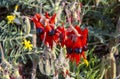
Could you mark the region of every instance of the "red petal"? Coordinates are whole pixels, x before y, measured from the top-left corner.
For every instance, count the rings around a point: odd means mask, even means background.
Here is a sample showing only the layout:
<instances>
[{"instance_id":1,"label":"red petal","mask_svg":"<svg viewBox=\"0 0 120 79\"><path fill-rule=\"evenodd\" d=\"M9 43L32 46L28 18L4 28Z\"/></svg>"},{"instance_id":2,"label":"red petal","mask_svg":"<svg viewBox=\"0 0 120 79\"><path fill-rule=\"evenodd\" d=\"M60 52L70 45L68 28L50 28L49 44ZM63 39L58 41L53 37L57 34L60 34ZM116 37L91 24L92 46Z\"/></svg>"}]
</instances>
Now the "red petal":
<instances>
[{"instance_id":1,"label":"red petal","mask_svg":"<svg viewBox=\"0 0 120 79\"><path fill-rule=\"evenodd\" d=\"M82 47L82 42L80 38L77 38L73 45L73 48L78 48Z\"/></svg>"},{"instance_id":2,"label":"red petal","mask_svg":"<svg viewBox=\"0 0 120 79\"><path fill-rule=\"evenodd\" d=\"M47 11L46 13L45 11L45 15L47 19L50 19L50 17Z\"/></svg>"},{"instance_id":3,"label":"red petal","mask_svg":"<svg viewBox=\"0 0 120 79\"><path fill-rule=\"evenodd\" d=\"M43 28L44 27L42 23L37 21L35 18L32 18L32 20L35 24L36 28Z\"/></svg>"},{"instance_id":4,"label":"red petal","mask_svg":"<svg viewBox=\"0 0 120 79\"><path fill-rule=\"evenodd\" d=\"M81 55L80 54L76 54L75 52L75 57L76 65L78 65L80 61Z\"/></svg>"},{"instance_id":5,"label":"red petal","mask_svg":"<svg viewBox=\"0 0 120 79\"><path fill-rule=\"evenodd\" d=\"M43 24L39 22L38 22L36 27L39 28L44 28Z\"/></svg>"},{"instance_id":6,"label":"red petal","mask_svg":"<svg viewBox=\"0 0 120 79\"><path fill-rule=\"evenodd\" d=\"M46 24L45 31L48 32L52 30L51 26L47 25Z\"/></svg>"},{"instance_id":7,"label":"red petal","mask_svg":"<svg viewBox=\"0 0 120 79\"><path fill-rule=\"evenodd\" d=\"M35 16L36 17L39 22L41 18L40 14L36 13Z\"/></svg>"},{"instance_id":8,"label":"red petal","mask_svg":"<svg viewBox=\"0 0 120 79\"><path fill-rule=\"evenodd\" d=\"M59 36L56 34L53 36L53 40L57 43L58 43Z\"/></svg>"},{"instance_id":9,"label":"red petal","mask_svg":"<svg viewBox=\"0 0 120 79\"><path fill-rule=\"evenodd\" d=\"M66 39L65 42L66 47L72 47L73 45L73 41L70 39Z\"/></svg>"},{"instance_id":10,"label":"red petal","mask_svg":"<svg viewBox=\"0 0 120 79\"><path fill-rule=\"evenodd\" d=\"M51 17L50 22L50 24L54 24L55 23L56 13Z\"/></svg>"},{"instance_id":11,"label":"red petal","mask_svg":"<svg viewBox=\"0 0 120 79\"><path fill-rule=\"evenodd\" d=\"M39 21L35 20L37 19L33 17L32 20L35 24L36 23Z\"/></svg>"},{"instance_id":12,"label":"red petal","mask_svg":"<svg viewBox=\"0 0 120 79\"><path fill-rule=\"evenodd\" d=\"M81 30L80 26L76 25L75 28L78 32L80 34L82 34L82 30Z\"/></svg>"},{"instance_id":13,"label":"red petal","mask_svg":"<svg viewBox=\"0 0 120 79\"><path fill-rule=\"evenodd\" d=\"M50 46L52 49L53 45L53 38L47 34L46 37L46 39L45 36L43 34L39 37L43 40L45 38L45 45Z\"/></svg>"},{"instance_id":14,"label":"red petal","mask_svg":"<svg viewBox=\"0 0 120 79\"><path fill-rule=\"evenodd\" d=\"M83 33L83 37L82 40L83 46L87 44L88 31L88 29L86 28L84 29L82 35Z\"/></svg>"},{"instance_id":15,"label":"red petal","mask_svg":"<svg viewBox=\"0 0 120 79\"><path fill-rule=\"evenodd\" d=\"M83 35L87 36L88 34L88 29L86 27L83 31Z\"/></svg>"}]
</instances>

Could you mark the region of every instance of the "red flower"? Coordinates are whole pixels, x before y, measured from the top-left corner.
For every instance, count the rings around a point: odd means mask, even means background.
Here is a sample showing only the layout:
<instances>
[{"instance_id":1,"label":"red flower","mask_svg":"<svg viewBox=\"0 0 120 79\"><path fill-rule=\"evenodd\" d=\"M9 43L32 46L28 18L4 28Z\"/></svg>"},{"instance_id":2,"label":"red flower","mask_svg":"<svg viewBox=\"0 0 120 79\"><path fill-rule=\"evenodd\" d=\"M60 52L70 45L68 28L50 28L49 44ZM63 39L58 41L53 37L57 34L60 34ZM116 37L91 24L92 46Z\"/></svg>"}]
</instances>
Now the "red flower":
<instances>
[{"instance_id":1,"label":"red flower","mask_svg":"<svg viewBox=\"0 0 120 79\"><path fill-rule=\"evenodd\" d=\"M79 32L77 33L81 34L81 37L78 38L81 40L83 49L85 52L87 49L87 43L88 33L88 29L86 28L83 30L81 30L79 26L75 26L75 29Z\"/></svg>"},{"instance_id":2,"label":"red flower","mask_svg":"<svg viewBox=\"0 0 120 79\"><path fill-rule=\"evenodd\" d=\"M55 13L54 15L50 17L48 13L46 12L45 14L46 18L45 22L46 26L44 29L44 33L41 37L42 41L45 37L45 44L50 46L52 49L53 45L53 41L57 43L58 39L58 34L57 34L55 29L54 28L55 21L56 15ZM46 37L45 35L46 32Z\"/></svg>"},{"instance_id":3,"label":"red flower","mask_svg":"<svg viewBox=\"0 0 120 79\"><path fill-rule=\"evenodd\" d=\"M55 13L54 15L50 17L48 13L46 11L45 16L46 16L46 20L44 20L43 24L44 22L44 25L40 22L41 16L40 14L35 14L33 18L32 19L33 23L34 22L37 32L38 33L40 34L40 39L45 42L45 44L50 46L52 49L53 43L53 41L56 42L58 41L58 34L56 34L56 30L54 28L55 21L56 15Z\"/></svg>"},{"instance_id":4,"label":"red flower","mask_svg":"<svg viewBox=\"0 0 120 79\"><path fill-rule=\"evenodd\" d=\"M78 36L77 38L73 45L73 49L74 57L73 55L75 62L76 60L76 64L78 64L80 61L82 54L85 54L83 52L82 41Z\"/></svg>"},{"instance_id":5,"label":"red flower","mask_svg":"<svg viewBox=\"0 0 120 79\"><path fill-rule=\"evenodd\" d=\"M68 59L69 57L71 61L75 61L77 65L80 61L80 60L82 56L85 60L86 59L84 51L86 51L87 43L88 29L87 28L83 30L78 26L75 26L75 28L81 36L76 36L74 32L72 31L68 32L68 37L66 41L67 55Z\"/></svg>"},{"instance_id":6,"label":"red flower","mask_svg":"<svg viewBox=\"0 0 120 79\"><path fill-rule=\"evenodd\" d=\"M45 43L46 45L51 47L52 49L53 45L53 41L56 42L58 41L58 35L56 35L56 31L53 26L51 26L47 23L46 27L44 29L44 34L39 37L43 40L45 39ZM46 37L45 35L46 33Z\"/></svg>"}]
</instances>

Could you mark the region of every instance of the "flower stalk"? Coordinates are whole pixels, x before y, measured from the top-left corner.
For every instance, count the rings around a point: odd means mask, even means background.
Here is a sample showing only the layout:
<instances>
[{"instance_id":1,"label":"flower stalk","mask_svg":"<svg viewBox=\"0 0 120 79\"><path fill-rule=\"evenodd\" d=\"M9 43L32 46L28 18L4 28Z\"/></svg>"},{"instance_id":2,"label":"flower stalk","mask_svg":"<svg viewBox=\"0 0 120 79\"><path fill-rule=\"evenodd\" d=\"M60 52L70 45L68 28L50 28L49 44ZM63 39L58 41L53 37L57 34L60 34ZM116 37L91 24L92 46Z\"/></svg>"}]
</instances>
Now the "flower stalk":
<instances>
[{"instance_id":1,"label":"flower stalk","mask_svg":"<svg viewBox=\"0 0 120 79\"><path fill-rule=\"evenodd\" d=\"M74 32L77 36L81 36L73 26L70 20L69 13L70 12L66 9L65 9L68 20L68 22L70 27Z\"/></svg>"}]
</instances>

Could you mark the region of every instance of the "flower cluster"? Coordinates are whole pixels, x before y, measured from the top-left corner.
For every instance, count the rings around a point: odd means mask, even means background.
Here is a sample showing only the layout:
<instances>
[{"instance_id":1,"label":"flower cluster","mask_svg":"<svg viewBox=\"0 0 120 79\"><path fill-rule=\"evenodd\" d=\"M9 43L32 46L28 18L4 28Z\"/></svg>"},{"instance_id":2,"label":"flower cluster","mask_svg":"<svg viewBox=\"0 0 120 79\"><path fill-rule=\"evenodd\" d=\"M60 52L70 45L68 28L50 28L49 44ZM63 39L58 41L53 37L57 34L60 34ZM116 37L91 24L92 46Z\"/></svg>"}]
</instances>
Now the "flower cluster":
<instances>
[{"instance_id":1,"label":"flower cluster","mask_svg":"<svg viewBox=\"0 0 120 79\"><path fill-rule=\"evenodd\" d=\"M88 63L85 56L85 53L84 53L87 49L87 42L88 30L87 28L83 29L79 28L81 27L77 25L74 27L73 27L76 31L77 33L78 31L79 36L77 35L76 34L74 30L70 28L65 28L64 25L60 26L59 25L56 29L55 26L56 14L53 14L53 16L49 16L49 14L47 13L45 13L45 16L43 16L39 14L35 14L33 18L32 19L33 23L34 22L37 32L38 34L39 32L39 36L42 41L43 39L43 41L45 45L50 47L51 49L53 46L53 42L57 43L55 44L60 44L62 48L63 47L66 46L67 55L67 59L68 57L71 61L75 61L76 63L77 64L78 64L81 58L82 56L84 60L87 65L88 65Z\"/></svg>"}]
</instances>

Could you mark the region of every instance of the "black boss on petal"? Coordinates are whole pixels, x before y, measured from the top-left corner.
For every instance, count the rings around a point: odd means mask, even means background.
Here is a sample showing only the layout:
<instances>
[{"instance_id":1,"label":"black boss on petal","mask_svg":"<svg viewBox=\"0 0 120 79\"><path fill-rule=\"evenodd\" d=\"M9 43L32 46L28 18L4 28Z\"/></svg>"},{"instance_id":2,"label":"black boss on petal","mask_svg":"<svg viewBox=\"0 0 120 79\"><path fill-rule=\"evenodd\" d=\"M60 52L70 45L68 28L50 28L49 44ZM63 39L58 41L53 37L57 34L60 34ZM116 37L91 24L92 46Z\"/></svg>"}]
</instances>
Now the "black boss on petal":
<instances>
[{"instance_id":1,"label":"black boss on petal","mask_svg":"<svg viewBox=\"0 0 120 79\"><path fill-rule=\"evenodd\" d=\"M53 36L55 34L55 30L51 30L48 34L51 36Z\"/></svg>"},{"instance_id":2,"label":"black boss on petal","mask_svg":"<svg viewBox=\"0 0 120 79\"><path fill-rule=\"evenodd\" d=\"M72 52L72 48L67 48L67 53L71 54Z\"/></svg>"},{"instance_id":3,"label":"black boss on petal","mask_svg":"<svg viewBox=\"0 0 120 79\"><path fill-rule=\"evenodd\" d=\"M41 34L42 32L43 34L43 29L39 28L36 30L36 32Z\"/></svg>"},{"instance_id":4,"label":"black boss on petal","mask_svg":"<svg viewBox=\"0 0 120 79\"><path fill-rule=\"evenodd\" d=\"M74 52L80 54L78 53L82 53L82 48L76 48L75 47Z\"/></svg>"}]
</instances>

